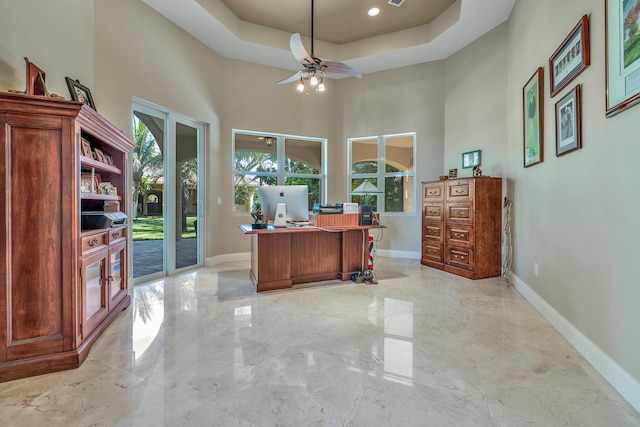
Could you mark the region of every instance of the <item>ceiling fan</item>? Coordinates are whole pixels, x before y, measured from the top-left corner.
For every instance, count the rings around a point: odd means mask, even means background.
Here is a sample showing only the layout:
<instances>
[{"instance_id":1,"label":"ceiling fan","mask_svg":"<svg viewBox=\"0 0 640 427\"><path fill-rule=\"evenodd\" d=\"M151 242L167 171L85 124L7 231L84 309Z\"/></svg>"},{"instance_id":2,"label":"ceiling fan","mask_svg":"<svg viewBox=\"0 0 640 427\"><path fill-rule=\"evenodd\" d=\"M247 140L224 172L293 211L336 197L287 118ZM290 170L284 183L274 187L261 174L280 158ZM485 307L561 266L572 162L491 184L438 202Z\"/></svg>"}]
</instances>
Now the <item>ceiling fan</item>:
<instances>
[{"instance_id":1,"label":"ceiling fan","mask_svg":"<svg viewBox=\"0 0 640 427\"><path fill-rule=\"evenodd\" d=\"M290 48L293 56L305 67L291 76L281 81L276 84L285 84L297 81L301 81L296 88L303 93L306 87L305 82L308 82L310 86L314 86L319 93L325 91L324 80L325 75L329 73L341 74L345 74L356 77L361 78L362 74L343 62L321 60L314 55L314 0L311 0L311 54L309 54L303 46L300 33L293 33L290 39Z\"/></svg>"}]
</instances>

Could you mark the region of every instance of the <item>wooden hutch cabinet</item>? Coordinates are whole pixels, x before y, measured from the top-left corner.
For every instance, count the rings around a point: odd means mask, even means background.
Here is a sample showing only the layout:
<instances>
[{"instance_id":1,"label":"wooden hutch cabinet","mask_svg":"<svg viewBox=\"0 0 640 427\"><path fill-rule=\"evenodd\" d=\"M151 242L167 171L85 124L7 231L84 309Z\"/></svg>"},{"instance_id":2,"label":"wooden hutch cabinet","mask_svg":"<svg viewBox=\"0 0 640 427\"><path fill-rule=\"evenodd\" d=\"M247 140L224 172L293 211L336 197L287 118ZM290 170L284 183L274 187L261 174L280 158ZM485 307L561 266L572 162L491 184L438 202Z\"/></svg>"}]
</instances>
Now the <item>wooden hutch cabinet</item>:
<instances>
[{"instance_id":1,"label":"wooden hutch cabinet","mask_svg":"<svg viewBox=\"0 0 640 427\"><path fill-rule=\"evenodd\" d=\"M422 207L423 212L422 223L422 248L421 263L428 266L439 269L471 279L478 279L499 276L501 272L501 218L502 178L482 177L474 177L439 181L423 182Z\"/></svg>"},{"instance_id":2,"label":"wooden hutch cabinet","mask_svg":"<svg viewBox=\"0 0 640 427\"><path fill-rule=\"evenodd\" d=\"M127 155L134 145L125 135L92 109L80 103L38 96L0 93L0 225L3 237L0 241L0 381L4 381L77 367L85 360L91 346L117 315L130 304L127 283L127 228L123 218L127 212ZM96 227L84 227L81 212L110 210L124 212L119 221Z\"/></svg>"}]
</instances>

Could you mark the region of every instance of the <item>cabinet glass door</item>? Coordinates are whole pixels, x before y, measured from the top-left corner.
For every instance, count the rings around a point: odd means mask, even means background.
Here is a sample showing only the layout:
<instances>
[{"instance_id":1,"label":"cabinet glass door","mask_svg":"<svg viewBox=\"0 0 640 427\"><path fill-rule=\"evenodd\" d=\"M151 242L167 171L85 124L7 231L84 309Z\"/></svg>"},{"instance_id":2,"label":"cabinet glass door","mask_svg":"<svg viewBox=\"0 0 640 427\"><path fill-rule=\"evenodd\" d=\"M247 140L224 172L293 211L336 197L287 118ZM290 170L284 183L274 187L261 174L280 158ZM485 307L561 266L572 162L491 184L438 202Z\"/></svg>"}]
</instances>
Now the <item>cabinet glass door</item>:
<instances>
[{"instance_id":1,"label":"cabinet glass door","mask_svg":"<svg viewBox=\"0 0 640 427\"><path fill-rule=\"evenodd\" d=\"M82 260L82 302L83 306L82 313L82 333L84 337L88 336L91 332L107 314L107 302L105 293L105 289L107 265L107 255L108 251L104 250L97 253Z\"/></svg>"},{"instance_id":2,"label":"cabinet glass door","mask_svg":"<svg viewBox=\"0 0 640 427\"><path fill-rule=\"evenodd\" d=\"M118 244L110 249L109 263L110 273L109 277L110 301L110 306L116 306L127 294L125 283L126 283L123 279L126 275L126 270L125 266L126 260L125 254L126 242Z\"/></svg>"}]
</instances>

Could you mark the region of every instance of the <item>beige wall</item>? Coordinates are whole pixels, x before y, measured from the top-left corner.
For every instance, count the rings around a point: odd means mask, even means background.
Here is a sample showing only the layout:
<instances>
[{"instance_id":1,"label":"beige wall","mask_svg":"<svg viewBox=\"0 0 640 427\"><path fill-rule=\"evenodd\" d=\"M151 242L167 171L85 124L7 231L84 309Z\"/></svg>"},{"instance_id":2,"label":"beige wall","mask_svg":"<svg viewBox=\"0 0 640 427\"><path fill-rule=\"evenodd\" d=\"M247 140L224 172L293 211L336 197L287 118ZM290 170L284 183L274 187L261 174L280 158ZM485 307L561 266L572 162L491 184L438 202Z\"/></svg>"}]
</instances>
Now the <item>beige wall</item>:
<instances>
[{"instance_id":1,"label":"beige wall","mask_svg":"<svg viewBox=\"0 0 640 427\"><path fill-rule=\"evenodd\" d=\"M481 168L483 175L504 176L504 149L506 142L506 87L505 83L507 74L507 25L503 24L446 60L445 129L445 141L444 174L448 175L448 169L457 168L459 177L472 176L472 168L462 169L462 153L481 149Z\"/></svg>"},{"instance_id":2,"label":"beige wall","mask_svg":"<svg viewBox=\"0 0 640 427\"><path fill-rule=\"evenodd\" d=\"M0 0L0 92L11 89L24 90L26 74L24 56L45 72L47 89L68 99L70 95L64 77L70 77L91 88L93 84L93 22L94 10L93 1L79 0L58 0L54 2L35 0Z\"/></svg>"},{"instance_id":3,"label":"beige wall","mask_svg":"<svg viewBox=\"0 0 640 427\"><path fill-rule=\"evenodd\" d=\"M509 182L507 195L514 201L515 251L514 266L516 275L632 376L640 382L640 308L640 267L638 246L640 201L638 197L640 142L637 129L640 106L605 120L604 7L602 0L584 0L579 2L535 1L518 0L508 24L508 58L506 114L507 134L504 168ZM555 98L549 98L548 59L584 14L590 14L591 65ZM540 65L545 67L544 86L545 91L544 116L545 159L543 163L524 169L522 165L522 87ZM578 83L582 84L582 120L583 149L560 157L555 156L554 104ZM534 262L539 265L539 277L534 275Z\"/></svg>"}]
</instances>

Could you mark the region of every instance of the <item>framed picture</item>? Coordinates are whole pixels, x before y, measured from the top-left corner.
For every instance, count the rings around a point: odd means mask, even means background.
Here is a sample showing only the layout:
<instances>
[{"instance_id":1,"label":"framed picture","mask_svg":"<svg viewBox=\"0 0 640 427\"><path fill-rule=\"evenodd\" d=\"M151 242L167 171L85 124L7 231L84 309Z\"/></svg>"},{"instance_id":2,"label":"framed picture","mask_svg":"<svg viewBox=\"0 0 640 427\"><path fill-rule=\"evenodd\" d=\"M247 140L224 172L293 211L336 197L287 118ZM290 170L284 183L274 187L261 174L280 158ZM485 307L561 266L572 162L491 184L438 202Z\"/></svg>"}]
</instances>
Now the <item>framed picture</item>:
<instances>
[{"instance_id":1,"label":"framed picture","mask_svg":"<svg viewBox=\"0 0 640 427\"><path fill-rule=\"evenodd\" d=\"M112 156L108 154L104 153L103 152L103 156L105 160L105 163L109 165L114 166L114 162Z\"/></svg>"},{"instance_id":2,"label":"framed picture","mask_svg":"<svg viewBox=\"0 0 640 427\"><path fill-rule=\"evenodd\" d=\"M82 147L81 145L82 154L83 156L91 158L93 157L91 151L92 151L90 143L86 139L82 138Z\"/></svg>"},{"instance_id":3,"label":"framed picture","mask_svg":"<svg viewBox=\"0 0 640 427\"><path fill-rule=\"evenodd\" d=\"M581 137L581 100L580 96L581 90L581 86L577 85L573 90L558 101L555 105L556 139L556 156L560 156L582 148Z\"/></svg>"},{"instance_id":4,"label":"framed picture","mask_svg":"<svg viewBox=\"0 0 640 427\"><path fill-rule=\"evenodd\" d=\"M94 152L96 156L95 159L100 162L105 163L106 163L105 159L104 154L101 149L95 148L94 147Z\"/></svg>"},{"instance_id":5,"label":"framed picture","mask_svg":"<svg viewBox=\"0 0 640 427\"><path fill-rule=\"evenodd\" d=\"M81 192L93 193L97 193L99 190L99 184L100 174L95 174L93 175L89 172L81 172L81 183L80 188Z\"/></svg>"},{"instance_id":6,"label":"framed picture","mask_svg":"<svg viewBox=\"0 0 640 427\"><path fill-rule=\"evenodd\" d=\"M543 109L544 105L543 92L543 68L539 67L536 71L523 87L523 139L524 167L528 167L543 162L544 138L544 122Z\"/></svg>"},{"instance_id":7,"label":"framed picture","mask_svg":"<svg viewBox=\"0 0 640 427\"><path fill-rule=\"evenodd\" d=\"M477 150L473 151L462 153L462 169L472 168L475 166L480 165L481 159L481 150Z\"/></svg>"},{"instance_id":8,"label":"framed picture","mask_svg":"<svg viewBox=\"0 0 640 427\"><path fill-rule=\"evenodd\" d=\"M605 48L606 78L606 118L611 117L640 102L640 26L638 20L640 9L640 2L624 0L605 0Z\"/></svg>"},{"instance_id":9,"label":"framed picture","mask_svg":"<svg viewBox=\"0 0 640 427\"><path fill-rule=\"evenodd\" d=\"M590 65L589 19L588 15L584 15L581 19L549 59L550 89L551 98L566 86L585 69Z\"/></svg>"},{"instance_id":10,"label":"framed picture","mask_svg":"<svg viewBox=\"0 0 640 427\"><path fill-rule=\"evenodd\" d=\"M93 188L92 189L91 181L90 177L81 177L81 181L80 190L83 193L91 193Z\"/></svg>"},{"instance_id":11,"label":"framed picture","mask_svg":"<svg viewBox=\"0 0 640 427\"><path fill-rule=\"evenodd\" d=\"M74 80L68 77L65 77L70 92L71 98L74 101L81 102L96 110L95 106L90 90L86 87L81 84L78 80Z\"/></svg>"},{"instance_id":12,"label":"framed picture","mask_svg":"<svg viewBox=\"0 0 640 427\"><path fill-rule=\"evenodd\" d=\"M449 169L449 173L448 178L451 179L457 179L457 168L453 169Z\"/></svg>"}]
</instances>

